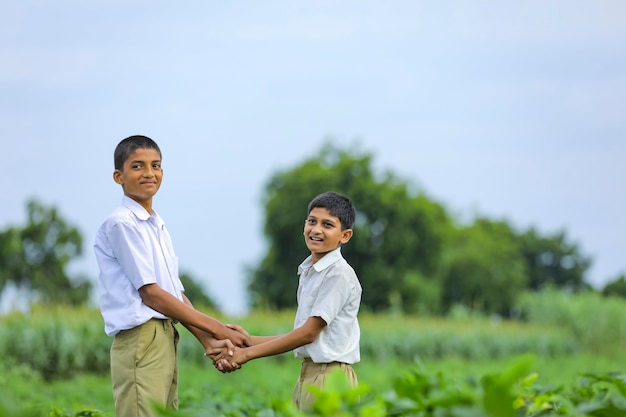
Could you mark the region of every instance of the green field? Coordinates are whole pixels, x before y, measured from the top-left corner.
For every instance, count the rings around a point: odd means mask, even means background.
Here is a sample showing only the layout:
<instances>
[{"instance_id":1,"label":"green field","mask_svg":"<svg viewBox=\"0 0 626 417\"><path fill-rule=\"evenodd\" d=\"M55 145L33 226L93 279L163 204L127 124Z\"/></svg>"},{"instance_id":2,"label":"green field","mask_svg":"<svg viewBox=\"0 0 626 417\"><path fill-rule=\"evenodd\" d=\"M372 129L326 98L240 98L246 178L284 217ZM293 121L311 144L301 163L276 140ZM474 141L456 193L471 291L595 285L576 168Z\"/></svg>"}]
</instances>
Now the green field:
<instances>
[{"instance_id":1,"label":"green field","mask_svg":"<svg viewBox=\"0 0 626 417\"><path fill-rule=\"evenodd\" d=\"M202 366L186 361L181 362L179 393L182 411L196 412L209 409L234 410L247 409L251 407L269 407L271 399L289 399L299 371L299 362L286 354L284 360L262 359L250 363L236 373L222 374L209 365ZM32 410L32 415L44 416L52 406L74 413L79 411L96 409L113 416L113 404L108 373L78 375L69 379L45 382L30 372L25 372L20 375L11 374L11 381L2 387L3 395L16 400L25 411ZM366 384L374 391L380 393L391 391L394 380L412 367L422 366L429 373L441 372L452 378L462 379L502 371L507 365L509 358L481 361L470 361L458 358L427 361L419 365L395 360L365 360L355 366L361 383ZM539 382L543 385L566 385L585 372L604 373L621 370L626 356L619 358L606 358L583 354L547 359L538 358L532 370L539 374Z\"/></svg>"},{"instance_id":2,"label":"green field","mask_svg":"<svg viewBox=\"0 0 626 417\"><path fill-rule=\"evenodd\" d=\"M423 318L363 314L361 318L362 336L362 361L354 366L365 391L361 398L379 408L368 413L359 408L358 415L472 416L481 417L498 414L483 414L487 396L503 397L511 403L521 395L527 403L525 413L510 416L553 415L531 411L531 400L546 408L550 404L572 402L571 397L577 398L566 414L562 405L559 415L612 417L626 415L626 406L610 404L618 394L626 405L626 378L601 382L604 391L576 386L587 372L603 377L613 372L621 373L626 356L622 351L624 336L620 328L599 329L611 321L601 314L596 321L588 314L585 319L595 336L590 340L579 319L575 326L559 325L547 319L543 321L509 322L477 317ZM1 416L45 416L62 417L84 415L114 415L108 368L108 350L111 340L103 334L101 317L97 311L88 309L46 308L24 315L17 314L0 318L0 362ZM222 374L213 368L197 341L181 326L179 416L272 416L295 415L288 408L292 388L298 375L300 363L289 353L248 363L240 370L230 374ZM290 330L293 312L258 313L236 320L253 334L275 334ZM474 410L421 413L401 411L408 401L393 399L405 390L430 401L446 395L447 402ZM587 401L606 405L603 414L582 413L571 407L586 408L577 403ZM523 391L517 382L535 373L531 391ZM531 354L529 361L510 372L511 363L527 354ZM491 386L480 381L495 381L501 392L490 393ZM539 392L550 393L550 400L540 399ZM344 416L357 415L354 407ZM341 415L326 411L316 415ZM607 400L606 392L611 391L613 400ZM563 396L564 389L575 393ZM594 341L603 337L602 345Z\"/></svg>"}]
</instances>

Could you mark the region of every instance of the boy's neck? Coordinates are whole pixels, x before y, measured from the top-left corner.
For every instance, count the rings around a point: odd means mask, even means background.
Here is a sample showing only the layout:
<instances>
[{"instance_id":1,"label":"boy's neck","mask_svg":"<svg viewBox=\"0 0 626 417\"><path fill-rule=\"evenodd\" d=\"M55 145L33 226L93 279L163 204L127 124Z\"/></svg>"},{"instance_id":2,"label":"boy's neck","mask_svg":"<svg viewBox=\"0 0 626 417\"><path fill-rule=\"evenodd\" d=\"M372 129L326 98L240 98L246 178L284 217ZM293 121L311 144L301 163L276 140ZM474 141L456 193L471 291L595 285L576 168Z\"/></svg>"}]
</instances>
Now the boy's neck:
<instances>
[{"instance_id":1,"label":"boy's neck","mask_svg":"<svg viewBox=\"0 0 626 417\"><path fill-rule=\"evenodd\" d=\"M312 264L314 264L330 253L335 251L338 248L342 246L340 244L338 247L330 251L320 254L312 252L311 253L311 258Z\"/></svg>"},{"instance_id":2,"label":"boy's neck","mask_svg":"<svg viewBox=\"0 0 626 417\"><path fill-rule=\"evenodd\" d=\"M126 195L126 196L134 201L141 206L147 211L149 215L153 215L152 204L152 198L151 198L147 200L141 200L141 201L134 198L132 196Z\"/></svg>"}]
</instances>

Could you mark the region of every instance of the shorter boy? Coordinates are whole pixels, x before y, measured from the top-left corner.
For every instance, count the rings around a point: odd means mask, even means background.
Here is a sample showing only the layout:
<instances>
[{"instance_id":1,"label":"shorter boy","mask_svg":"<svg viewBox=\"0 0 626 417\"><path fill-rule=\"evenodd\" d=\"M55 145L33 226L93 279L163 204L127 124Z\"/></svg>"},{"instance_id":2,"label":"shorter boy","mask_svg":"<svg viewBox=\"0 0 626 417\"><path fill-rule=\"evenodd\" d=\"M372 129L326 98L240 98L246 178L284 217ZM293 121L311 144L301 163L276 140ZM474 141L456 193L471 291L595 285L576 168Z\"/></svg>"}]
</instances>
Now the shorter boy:
<instances>
[{"instance_id":1,"label":"shorter boy","mask_svg":"<svg viewBox=\"0 0 626 417\"><path fill-rule=\"evenodd\" d=\"M342 370L352 386L357 386L357 377L351 365L360 361L360 330L357 317L360 304L362 289L354 270L341 255L340 247L349 241L353 234L352 228L357 214L349 198L334 192L326 192L314 198L308 206L308 216L303 227L305 242L311 254L298 267L299 283L297 294L298 305L293 330L288 334L276 336L251 336L251 346L246 348L236 348L233 356L227 359L240 365L257 358L275 355L293 350L295 357L303 361L300 376L294 389L293 398L295 405L301 410L310 409L315 399L306 388L307 384L323 388L325 376L336 370ZM228 325L240 331L244 331L237 325Z\"/></svg>"}]
</instances>

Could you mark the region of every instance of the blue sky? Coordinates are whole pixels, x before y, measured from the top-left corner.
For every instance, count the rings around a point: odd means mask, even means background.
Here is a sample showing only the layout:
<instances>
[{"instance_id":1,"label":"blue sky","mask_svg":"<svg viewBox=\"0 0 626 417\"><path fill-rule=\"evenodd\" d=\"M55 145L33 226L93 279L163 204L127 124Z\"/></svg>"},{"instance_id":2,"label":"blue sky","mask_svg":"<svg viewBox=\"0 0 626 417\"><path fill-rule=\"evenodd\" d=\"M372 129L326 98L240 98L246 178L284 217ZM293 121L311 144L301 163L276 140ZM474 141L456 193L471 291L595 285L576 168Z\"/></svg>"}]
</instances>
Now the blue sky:
<instances>
[{"instance_id":1,"label":"blue sky","mask_svg":"<svg viewBox=\"0 0 626 417\"><path fill-rule=\"evenodd\" d=\"M28 197L55 207L85 235L85 255L72 268L95 278L97 271L91 244L100 222L121 200L121 191L112 180L112 152L118 141L132 134L147 134L160 143L164 156L165 179L154 205L168 223L183 269L198 278L229 314L245 312L244 268L259 261L264 252L261 199L264 185L275 171L290 168L317 152L326 139L373 153L376 170L389 170L419 186L461 219L479 214L506 219L521 229L534 226L546 234L563 229L594 260L587 279L598 286L626 271L626 195L623 184L626 177L626 3L619 1L346 1L189 2L137 1L27 1L0 1L0 181L1 190L0 229L24 223Z\"/></svg>"}]
</instances>

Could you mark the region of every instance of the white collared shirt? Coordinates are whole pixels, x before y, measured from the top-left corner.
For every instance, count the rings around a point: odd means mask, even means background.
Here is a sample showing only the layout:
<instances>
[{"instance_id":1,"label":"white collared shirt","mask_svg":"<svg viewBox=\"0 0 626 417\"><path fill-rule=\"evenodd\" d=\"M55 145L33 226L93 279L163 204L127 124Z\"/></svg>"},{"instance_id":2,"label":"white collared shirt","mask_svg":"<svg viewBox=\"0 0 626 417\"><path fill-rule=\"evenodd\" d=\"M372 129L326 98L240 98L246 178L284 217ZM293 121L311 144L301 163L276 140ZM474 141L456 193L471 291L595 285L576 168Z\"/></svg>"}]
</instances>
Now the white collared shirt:
<instances>
[{"instance_id":1,"label":"white collared shirt","mask_svg":"<svg viewBox=\"0 0 626 417\"><path fill-rule=\"evenodd\" d=\"M351 364L360 362L360 330L357 317L361 299L362 288L353 269L342 256L339 247L323 257L313 265L311 255L298 267L298 274L300 275L297 296L298 306L294 323L294 328L301 327L309 317L319 316L328 324L314 342L294 349L294 356L299 359L311 358L315 363L325 363L336 361Z\"/></svg>"},{"instance_id":2,"label":"white collared shirt","mask_svg":"<svg viewBox=\"0 0 626 417\"><path fill-rule=\"evenodd\" d=\"M153 318L168 318L144 304L137 289L145 285L155 283L182 301L183 287L178 274L178 259L174 253L171 238L162 219L154 210L152 216L132 198L124 196L121 205L106 218L97 233L94 248L100 271L99 278L99 299L101 312L105 323L105 334L112 336L122 330L133 328Z\"/></svg>"}]
</instances>

